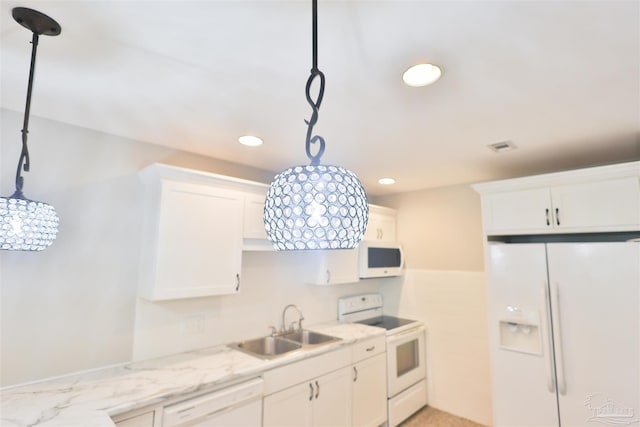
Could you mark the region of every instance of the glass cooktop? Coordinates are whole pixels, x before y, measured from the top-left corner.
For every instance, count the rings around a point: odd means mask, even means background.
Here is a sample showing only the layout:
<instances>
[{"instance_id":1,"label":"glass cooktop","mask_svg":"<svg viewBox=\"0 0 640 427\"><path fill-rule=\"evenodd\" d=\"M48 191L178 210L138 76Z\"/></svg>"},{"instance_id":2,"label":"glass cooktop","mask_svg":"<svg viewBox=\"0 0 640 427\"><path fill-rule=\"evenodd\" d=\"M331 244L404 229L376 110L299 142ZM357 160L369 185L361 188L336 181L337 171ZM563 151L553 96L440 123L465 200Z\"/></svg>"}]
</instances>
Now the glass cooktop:
<instances>
[{"instance_id":1,"label":"glass cooktop","mask_svg":"<svg viewBox=\"0 0 640 427\"><path fill-rule=\"evenodd\" d=\"M355 323L365 324L371 326L381 327L387 330L391 330L406 325L417 322L414 320L399 318L391 316L382 315L368 319L364 319Z\"/></svg>"}]
</instances>

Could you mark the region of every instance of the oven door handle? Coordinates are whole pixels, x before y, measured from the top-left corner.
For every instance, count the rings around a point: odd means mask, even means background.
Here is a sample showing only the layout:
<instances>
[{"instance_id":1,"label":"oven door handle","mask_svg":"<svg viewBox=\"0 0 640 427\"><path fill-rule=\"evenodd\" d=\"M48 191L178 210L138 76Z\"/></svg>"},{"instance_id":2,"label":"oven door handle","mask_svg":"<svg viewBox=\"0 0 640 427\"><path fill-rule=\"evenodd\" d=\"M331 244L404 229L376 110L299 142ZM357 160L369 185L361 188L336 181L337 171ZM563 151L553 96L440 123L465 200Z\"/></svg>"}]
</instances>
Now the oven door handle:
<instances>
[{"instance_id":1,"label":"oven door handle","mask_svg":"<svg viewBox=\"0 0 640 427\"><path fill-rule=\"evenodd\" d=\"M424 326L420 326L400 333L387 336L387 344L394 344L397 342L405 340L408 338L421 336L425 330Z\"/></svg>"}]
</instances>

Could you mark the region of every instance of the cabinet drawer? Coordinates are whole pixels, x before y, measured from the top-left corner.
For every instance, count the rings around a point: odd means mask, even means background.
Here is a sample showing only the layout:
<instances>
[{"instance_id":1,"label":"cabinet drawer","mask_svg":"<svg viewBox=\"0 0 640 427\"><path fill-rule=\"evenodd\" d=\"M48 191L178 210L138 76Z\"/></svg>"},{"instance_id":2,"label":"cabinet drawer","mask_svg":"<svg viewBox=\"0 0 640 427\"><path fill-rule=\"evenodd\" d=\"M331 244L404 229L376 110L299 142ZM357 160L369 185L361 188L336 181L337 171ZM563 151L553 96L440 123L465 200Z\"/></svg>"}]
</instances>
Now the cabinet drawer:
<instances>
[{"instance_id":1,"label":"cabinet drawer","mask_svg":"<svg viewBox=\"0 0 640 427\"><path fill-rule=\"evenodd\" d=\"M352 363L356 363L361 360L368 358L386 351L386 343L385 336L381 336L365 340L354 344L351 349L352 353Z\"/></svg>"},{"instance_id":2,"label":"cabinet drawer","mask_svg":"<svg viewBox=\"0 0 640 427\"><path fill-rule=\"evenodd\" d=\"M350 348L344 347L337 350L297 362L265 372L263 376L264 380L264 394L267 395L303 382L315 377L337 370L350 364Z\"/></svg>"}]
</instances>

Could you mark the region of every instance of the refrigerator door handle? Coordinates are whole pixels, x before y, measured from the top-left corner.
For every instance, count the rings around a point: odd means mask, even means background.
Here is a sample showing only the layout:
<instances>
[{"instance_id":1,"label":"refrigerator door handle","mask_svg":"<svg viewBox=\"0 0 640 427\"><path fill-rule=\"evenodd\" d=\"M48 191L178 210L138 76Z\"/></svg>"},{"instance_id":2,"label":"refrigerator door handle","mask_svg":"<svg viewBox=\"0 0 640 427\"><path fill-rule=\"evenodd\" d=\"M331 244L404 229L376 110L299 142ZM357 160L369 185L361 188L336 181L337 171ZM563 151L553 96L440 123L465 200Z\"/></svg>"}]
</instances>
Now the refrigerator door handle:
<instances>
[{"instance_id":1,"label":"refrigerator door handle","mask_svg":"<svg viewBox=\"0 0 640 427\"><path fill-rule=\"evenodd\" d=\"M551 282L551 304L553 328L553 336L556 359L557 384L558 392L562 395L566 395L566 386L563 363L563 355L560 324L560 315L558 302L559 298L559 293L558 284L555 282Z\"/></svg>"},{"instance_id":2,"label":"refrigerator door handle","mask_svg":"<svg viewBox=\"0 0 640 427\"><path fill-rule=\"evenodd\" d=\"M553 360L551 351L552 347L552 336L550 332L549 323L550 318L549 313L549 304L550 306L548 287L546 282L542 282L542 287L541 287L544 304L543 321L542 319L544 332L547 336L547 342L546 344L547 348L545 352L547 381L547 388L550 393L555 393L555 386L554 375Z\"/></svg>"}]
</instances>

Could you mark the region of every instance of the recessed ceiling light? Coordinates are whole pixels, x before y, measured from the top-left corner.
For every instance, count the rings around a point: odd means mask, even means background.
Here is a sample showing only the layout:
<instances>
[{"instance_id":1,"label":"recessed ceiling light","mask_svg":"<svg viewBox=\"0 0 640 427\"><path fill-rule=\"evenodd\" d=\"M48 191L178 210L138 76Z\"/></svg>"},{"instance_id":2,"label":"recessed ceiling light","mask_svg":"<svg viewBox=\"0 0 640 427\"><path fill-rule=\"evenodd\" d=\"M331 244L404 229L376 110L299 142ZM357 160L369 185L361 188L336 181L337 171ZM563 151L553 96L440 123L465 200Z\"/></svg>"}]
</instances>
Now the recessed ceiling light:
<instances>
[{"instance_id":1,"label":"recessed ceiling light","mask_svg":"<svg viewBox=\"0 0 640 427\"><path fill-rule=\"evenodd\" d=\"M504 152L516 149L517 147L512 141L506 140L507 141L503 141L488 145L488 148L497 153Z\"/></svg>"},{"instance_id":2,"label":"recessed ceiling light","mask_svg":"<svg viewBox=\"0 0 640 427\"><path fill-rule=\"evenodd\" d=\"M258 137L250 135L246 135L238 138L238 141L243 145L252 147L256 147L262 145L263 143L262 139Z\"/></svg>"},{"instance_id":3,"label":"recessed ceiling light","mask_svg":"<svg viewBox=\"0 0 640 427\"><path fill-rule=\"evenodd\" d=\"M378 183L382 185L391 185L396 183L395 179L391 178L382 178L378 180Z\"/></svg>"},{"instance_id":4,"label":"recessed ceiling light","mask_svg":"<svg viewBox=\"0 0 640 427\"><path fill-rule=\"evenodd\" d=\"M442 71L440 67L436 65L426 63L424 64L419 64L411 67L404 72L403 77L403 81L408 85L414 87L419 87L428 85L433 83L441 77Z\"/></svg>"}]
</instances>

